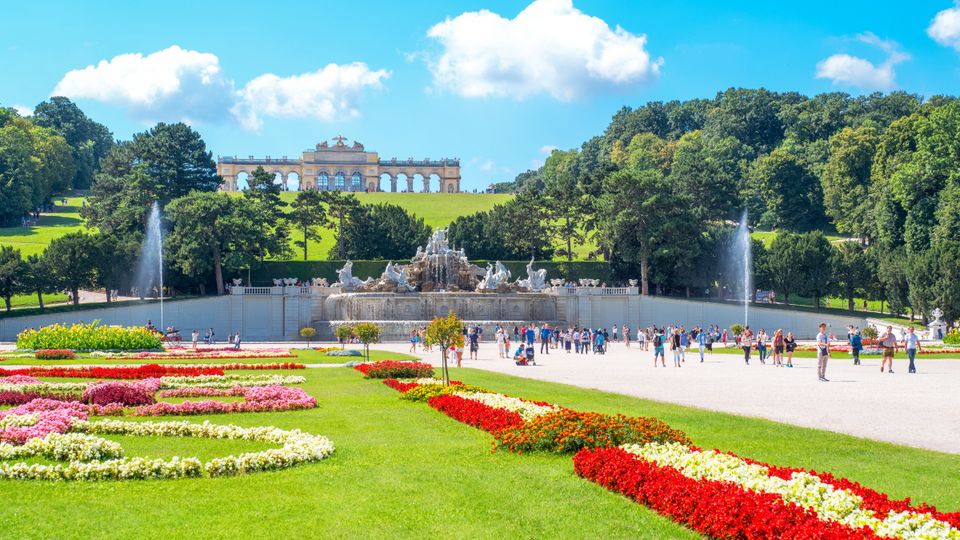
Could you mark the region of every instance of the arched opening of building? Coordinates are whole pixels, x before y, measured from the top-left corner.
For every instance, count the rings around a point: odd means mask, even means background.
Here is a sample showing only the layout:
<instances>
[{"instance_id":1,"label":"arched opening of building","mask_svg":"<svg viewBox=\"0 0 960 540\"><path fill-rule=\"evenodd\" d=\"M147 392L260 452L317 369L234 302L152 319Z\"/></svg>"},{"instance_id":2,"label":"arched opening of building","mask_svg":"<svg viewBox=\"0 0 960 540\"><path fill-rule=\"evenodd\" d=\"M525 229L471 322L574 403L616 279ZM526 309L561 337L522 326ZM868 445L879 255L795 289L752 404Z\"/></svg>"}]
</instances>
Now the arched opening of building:
<instances>
[{"instance_id":1,"label":"arched opening of building","mask_svg":"<svg viewBox=\"0 0 960 540\"><path fill-rule=\"evenodd\" d=\"M364 191L362 177L361 173L358 171L354 171L351 176L351 186L350 191L355 192L359 192Z\"/></svg>"},{"instance_id":2,"label":"arched opening of building","mask_svg":"<svg viewBox=\"0 0 960 540\"><path fill-rule=\"evenodd\" d=\"M378 185L379 191L384 192L397 192L397 181L395 177L389 173L382 173L379 177Z\"/></svg>"},{"instance_id":3,"label":"arched opening of building","mask_svg":"<svg viewBox=\"0 0 960 540\"><path fill-rule=\"evenodd\" d=\"M301 191L303 188L301 184L301 180L300 175L296 172L290 172L287 174L287 178L285 186L287 191Z\"/></svg>"},{"instance_id":4,"label":"arched opening of building","mask_svg":"<svg viewBox=\"0 0 960 540\"><path fill-rule=\"evenodd\" d=\"M237 190L242 191L249 189L249 174L246 172L239 172L236 177L236 184Z\"/></svg>"},{"instance_id":5,"label":"arched opening of building","mask_svg":"<svg viewBox=\"0 0 960 540\"><path fill-rule=\"evenodd\" d=\"M330 189L329 176L328 172L322 170L317 177L317 189L322 191L326 191Z\"/></svg>"},{"instance_id":6,"label":"arched opening of building","mask_svg":"<svg viewBox=\"0 0 960 540\"><path fill-rule=\"evenodd\" d=\"M342 171L338 171L335 175L334 190L341 191L345 191L346 187L345 173Z\"/></svg>"}]
</instances>

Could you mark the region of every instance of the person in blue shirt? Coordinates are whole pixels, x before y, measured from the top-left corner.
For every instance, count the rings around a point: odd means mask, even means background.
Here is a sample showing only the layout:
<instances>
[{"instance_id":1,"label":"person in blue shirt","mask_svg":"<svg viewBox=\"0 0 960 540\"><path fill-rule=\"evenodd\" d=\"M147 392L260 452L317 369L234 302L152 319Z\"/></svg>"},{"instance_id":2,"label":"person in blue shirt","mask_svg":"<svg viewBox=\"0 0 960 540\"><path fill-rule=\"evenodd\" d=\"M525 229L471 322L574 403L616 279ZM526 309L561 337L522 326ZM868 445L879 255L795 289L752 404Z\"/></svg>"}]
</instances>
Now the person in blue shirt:
<instances>
[{"instance_id":1,"label":"person in blue shirt","mask_svg":"<svg viewBox=\"0 0 960 540\"><path fill-rule=\"evenodd\" d=\"M549 354L550 343L550 339L552 332L548 324L544 324L540 330L540 353Z\"/></svg>"},{"instance_id":2,"label":"person in blue shirt","mask_svg":"<svg viewBox=\"0 0 960 540\"><path fill-rule=\"evenodd\" d=\"M697 339L701 363L705 362L704 361L704 353L707 341L707 334L702 331L697 332Z\"/></svg>"},{"instance_id":3,"label":"person in blue shirt","mask_svg":"<svg viewBox=\"0 0 960 540\"><path fill-rule=\"evenodd\" d=\"M535 334L533 329L533 325L531 325L527 327L526 332L526 340L529 345L533 344L535 340Z\"/></svg>"},{"instance_id":4,"label":"person in blue shirt","mask_svg":"<svg viewBox=\"0 0 960 540\"><path fill-rule=\"evenodd\" d=\"M600 354L604 354L605 338L603 332L597 332L597 345L596 352Z\"/></svg>"},{"instance_id":5,"label":"person in blue shirt","mask_svg":"<svg viewBox=\"0 0 960 540\"><path fill-rule=\"evenodd\" d=\"M853 354L854 365L860 365L860 352L863 348L862 338L859 333L855 332L850 335L850 341L852 356Z\"/></svg>"},{"instance_id":6,"label":"person in blue shirt","mask_svg":"<svg viewBox=\"0 0 960 540\"><path fill-rule=\"evenodd\" d=\"M689 347L690 343L690 336L682 326L680 329L680 354L681 362L685 362L685 350Z\"/></svg>"}]
</instances>

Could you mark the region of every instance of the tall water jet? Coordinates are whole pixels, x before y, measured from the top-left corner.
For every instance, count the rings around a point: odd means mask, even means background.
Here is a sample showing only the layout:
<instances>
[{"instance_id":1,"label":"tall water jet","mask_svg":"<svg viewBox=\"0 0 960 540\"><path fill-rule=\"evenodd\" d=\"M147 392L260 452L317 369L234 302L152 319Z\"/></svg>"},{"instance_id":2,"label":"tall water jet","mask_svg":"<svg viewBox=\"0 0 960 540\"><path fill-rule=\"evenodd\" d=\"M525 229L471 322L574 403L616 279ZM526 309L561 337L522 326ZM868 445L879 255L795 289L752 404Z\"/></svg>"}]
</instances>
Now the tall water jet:
<instances>
[{"instance_id":1,"label":"tall water jet","mask_svg":"<svg viewBox=\"0 0 960 540\"><path fill-rule=\"evenodd\" d=\"M158 293L160 304L160 322L159 329L165 332L163 304L164 295L163 278L163 248L159 203L154 202L146 224L145 236L138 265L135 282L141 297L150 293L155 287Z\"/></svg>"},{"instance_id":2,"label":"tall water jet","mask_svg":"<svg viewBox=\"0 0 960 540\"><path fill-rule=\"evenodd\" d=\"M734 235L731 247L731 256L732 266L738 274L738 288L742 287L742 291L737 291L742 299L744 312L743 324L748 325L748 309L753 293L751 285L752 269L752 242L748 225L748 213L745 209Z\"/></svg>"}]
</instances>

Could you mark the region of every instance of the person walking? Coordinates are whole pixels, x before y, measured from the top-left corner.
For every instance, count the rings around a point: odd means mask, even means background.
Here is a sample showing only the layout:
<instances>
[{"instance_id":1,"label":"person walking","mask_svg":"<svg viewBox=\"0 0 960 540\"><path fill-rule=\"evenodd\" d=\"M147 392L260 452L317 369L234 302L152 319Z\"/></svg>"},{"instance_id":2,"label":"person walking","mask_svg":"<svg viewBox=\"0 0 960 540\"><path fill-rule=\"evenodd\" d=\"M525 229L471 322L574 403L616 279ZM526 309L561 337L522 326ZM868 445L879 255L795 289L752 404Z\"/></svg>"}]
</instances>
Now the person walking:
<instances>
[{"instance_id":1,"label":"person walking","mask_svg":"<svg viewBox=\"0 0 960 540\"><path fill-rule=\"evenodd\" d=\"M589 352L591 339L591 331L587 328L583 328L581 331L581 335L580 350L581 354L586 354Z\"/></svg>"},{"instance_id":2,"label":"person walking","mask_svg":"<svg viewBox=\"0 0 960 540\"><path fill-rule=\"evenodd\" d=\"M612 341L616 342L618 338L618 327L615 323L612 327Z\"/></svg>"},{"instance_id":3,"label":"person walking","mask_svg":"<svg viewBox=\"0 0 960 540\"><path fill-rule=\"evenodd\" d=\"M535 333L534 329L532 325L526 327L524 332L526 340L528 345L533 346L535 339Z\"/></svg>"},{"instance_id":4,"label":"person walking","mask_svg":"<svg viewBox=\"0 0 960 540\"><path fill-rule=\"evenodd\" d=\"M498 350L499 358L506 358L509 349L505 345L507 337L506 331L502 328L498 328L496 331L496 339Z\"/></svg>"},{"instance_id":5,"label":"person walking","mask_svg":"<svg viewBox=\"0 0 960 540\"><path fill-rule=\"evenodd\" d=\"M685 352L690 344L690 338L689 333L685 331L685 330L682 326L679 330L680 338L680 349L679 349L681 361L683 363L685 363Z\"/></svg>"},{"instance_id":6,"label":"person walking","mask_svg":"<svg viewBox=\"0 0 960 540\"><path fill-rule=\"evenodd\" d=\"M897 349L897 340L892 326L887 326L886 332L879 338L883 351L880 371L884 373L884 369L889 363L889 373L893 374L893 359Z\"/></svg>"},{"instance_id":7,"label":"person walking","mask_svg":"<svg viewBox=\"0 0 960 540\"><path fill-rule=\"evenodd\" d=\"M777 329L772 340L774 359L774 365L777 367L783 367L784 338L782 329Z\"/></svg>"},{"instance_id":8,"label":"person walking","mask_svg":"<svg viewBox=\"0 0 960 540\"><path fill-rule=\"evenodd\" d=\"M198 344L200 336L200 333L198 329L194 329L192 332L191 336L192 346L195 351L198 347Z\"/></svg>"},{"instance_id":9,"label":"person walking","mask_svg":"<svg viewBox=\"0 0 960 540\"><path fill-rule=\"evenodd\" d=\"M544 324L540 331L540 353L551 354L549 353L550 347L550 341L552 333L550 329L549 324Z\"/></svg>"},{"instance_id":10,"label":"person walking","mask_svg":"<svg viewBox=\"0 0 960 540\"><path fill-rule=\"evenodd\" d=\"M765 360L767 356L767 347L768 337L765 331L765 329L761 328L757 336L757 348L759 355L761 365L765 365Z\"/></svg>"},{"instance_id":11,"label":"person walking","mask_svg":"<svg viewBox=\"0 0 960 540\"><path fill-rule=\"evenodd\" d=\"M627 325L623 325L623 338L626 348L630 348L631 338L631 328Z\"/></svg>"},{"instance_id":12,"label":"person walking","mask_svg":"<svg viewBox=\"0 0 960 540\"><path fill-rule=\"evenodd\" d=\"M748 325L744 329L739 337L741 347L744 351L745 365L749 365L753 343L753 334Z\"/></svg>"},{"instance_id":13,"label":"person walking","mask_svg":"<svg viewBox=\"0 0 960 540\"><path fill-rule=\"evenodd\" d=\"M654 349L654 367L657 367L657 358L660 358L663 366L666 367L665 362L665 358L664 343L665 337L661 329L658 328L654 330L654 334L651 341L652 341Z\"/></svg>"},{"instance_id":14,"label":"person walking","mask_svg":"<svg viewBox=\"0 0 960 540\"><path fill-rule=\"evenodd\" d=\"M916 355L921 348L919 337L915 334L915 330L911 325L908 329L903 341L903 346L907 354L909 360L908 373L916 373L915 360Z\"/></svg>"},{"instance_id":15,"label":"person walking","mask_svg":"<svg viewBox=\"0 0 960 540\"><path fill-rule=\"evenodd\" d=\"M792 361L793 357L796 347L796 341L792 333L793 332L788 332L786 337L784 340L785 349L787 354L787 362L786 366L789 368L793 367Z\"/></svg>"},{"instance_id":16,"label":"person walking","mask_svg":"<svg viewBox=\"0 0 960 540\"><path fill-rule=\"evenodd\" d=\"M595 354L599 354L604 355L604 349L606 341L605 334L604 332L598 332L597 335Z\"/></svg>"},{"instance_id":17,"label":"person walking","mask_svg":"<svg viewBox=\"0 0 960 540\"><path fill-rule=\"evenodd\" d=\"M827 326L824 322L819 325L819 332L817 336L818 379L822 382L829 382L825 376L829 355L829 338L826 332Z\"/></svg>"},{"instance_id":18,"label":"person walking","mask_svg":"<svg viewBox=\"0 0 960 540\"><path fill-rule=\"evenodd\" d=\"M572 340L574 347L574 354L580 354L580 341L581 337L580 330L575 327L572 334Z\"/></svg>"},{"instance_id":19,"label":"person walking","mask_svg":"<svg viewBox=\"0 0 960 540\"><path fill-rule=\"evenodd\" d=\"M851 350L853 357L853 365L861 365L860 354L863 349L863 345L862 338L859 332L855 332L851 334L849 339L850 343Z\"/></svg>"},{"instance_id":20,"label":"person walking","mask_svg":"<svg viewBox=\"0 0 960 540\"><path fill-rule=\"evenodd\" d=\"M704 358L704 352L706 348L708 337L707 332L701 331L697 333L697 340L700 358L700 362L703 363L705 359Z\"/></svg>"},{"instance_id":21,"label":"person walking","mask_svg":"<svg viewBox=\"0 0 960 540\"><path fill-rule=\"evenodd\" d=\"M638 347L643 351L647 351L647 341L646 330L642 328L638 328L637 333Z\"/></svg>"},{"instance_id":22,"label":"person walking","mask_svg":"<svg viewBox=\"0 0 960 540\"><path fill-rule=\"evenodd\" d=\"M239 350L241 346L241 335L239 331L238 330L234 336L234 349Z\"/></svg>"},{"instance_id":23,"label":"person walking","mask_svg":"<svg viewBox=\"0 0 960 540\"><path fill-rule=\"evenodd\" d=\"M681 338L679 329L674 329L671 338L671 348L673 355L674 366L678 368L681 367Z\"/></svg>"}]
</instances>

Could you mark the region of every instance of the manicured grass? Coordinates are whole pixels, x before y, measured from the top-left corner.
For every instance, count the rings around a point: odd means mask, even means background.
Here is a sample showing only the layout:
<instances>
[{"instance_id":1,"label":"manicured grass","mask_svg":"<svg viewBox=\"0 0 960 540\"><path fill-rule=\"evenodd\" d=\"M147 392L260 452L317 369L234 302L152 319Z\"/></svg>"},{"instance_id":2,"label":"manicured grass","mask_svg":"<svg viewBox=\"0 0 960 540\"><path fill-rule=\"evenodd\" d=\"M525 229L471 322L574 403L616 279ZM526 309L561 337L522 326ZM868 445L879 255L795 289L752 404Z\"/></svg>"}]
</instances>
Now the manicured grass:
<instances>
[{"instance_id":1,"label":"manicured grass","mask_svg":"<svg viewBox=\"0 0 960 540\"><path fill-rule=\"evenodd\" d=\"M35 307L39 307L39 302L37 296L33 293L28 295L16 295L12 297L11 302L13 309ZM62 303L67 301L67 295L62 293L56 293L52 294L44 294L44 305L46 306L58 303ZM0 302L0 309L6 306Z\"/></svg>"},{"instance_id":2,"label":"manicured grass","mask_svg":"<svg viewBox=\"0 0 960 540\"><path fill-rule=\"evenodd\" d=\"M778 231L751 231L751 238L763 241L765 247L769 248L773 241L779 233ZM844 237L834 234L824 234L828 241L835 242L840 241L844 239Z\"/></svg>"},{"instance_id":3,"label":"manicured grass","mask_svg":"<svg viewBox=\"0 0 960 540\"><path fill-rule=\"evenodd\" d=\"M67 206L57 205L52 212L42 215L37 226L27 227L0 228L0 245L10 245L20 250L22 255L25 259L28 255L40 254L52 240L72 232L84 230L82 219L79 214L83 199L78 197L68 198Z\"/></svg>"},{"instance_id":4,"label":"manicured grass","mask_svg":"<svg viewBox=\"0 0 960 540\"><path fill-rule=\"evenodd\" d=\"M622 497L574 476L570 456L492 454L490 436L439 414L423 404L406 402L377 380L364 380L355 370L334 368L291 372L307 376L306 390L318 398L319 408L307 411L222 415L189 419L246 426L269 425L327 435L337 444L337 454L324 462L277 472L222 479L82 483L0 482L0 521L7 536L21 538L66 538L189 537L203 531L203 537L222 538L332 537L581 538L693 538L697 535ZM687 432L699 446L716 447L777 464L816 468L852 478L896 496L934 503L944 510L957 510L960 498L952 472L960 468L960 456L913 449L831 433L469 369L453 369L453 377L513 395L545 400L578 409L656 416ZM124 443L131 455L200 455L205 458L255 448L224 441L111 437Z\"/></svg>"},{"instance_id":5,"label":"manicured grass","mask_svg":"<svg viewBox=\"0 0 960 540\"><path fill-rule=\"evenodd\" d=\"M329 356L318 351L297 349L291 349L298 358L243 358L235 359L213 358L189 359L154 359L139 361L132 359L112 359L81 354L76 359L62 360L41 360L31 357L10 357L6 358L0 353L0 369L6 365L75 365L102 364L106 365L155 363L160 364L206 364L243 363L258 364L283 362L313 364L341 364L351 361L363 361L364 357L357 357ZM370 354L371 361L390 359L399 360L414 360L418 358L410 355L371 349ZM359 350L360 346L347 346L347 348L355 348Z\"/></svg>"}]
</instances>

